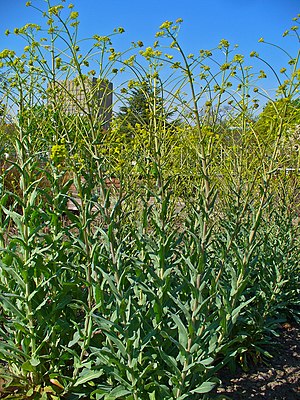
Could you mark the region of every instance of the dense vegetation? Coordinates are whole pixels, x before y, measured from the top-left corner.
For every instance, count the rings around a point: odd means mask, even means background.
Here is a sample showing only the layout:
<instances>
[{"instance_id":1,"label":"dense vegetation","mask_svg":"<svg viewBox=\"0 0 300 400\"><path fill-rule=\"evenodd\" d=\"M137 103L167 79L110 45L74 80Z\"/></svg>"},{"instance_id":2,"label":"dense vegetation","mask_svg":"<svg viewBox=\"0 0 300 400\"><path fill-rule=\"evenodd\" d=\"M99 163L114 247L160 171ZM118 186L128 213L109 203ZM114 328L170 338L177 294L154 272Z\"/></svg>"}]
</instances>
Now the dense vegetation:
<instances>
[{"instance_id":1,"label":"dense vegetation","mask_svg":"<svg viewBox=\"0 0 300 400\"><path fill-rule=\"evenodd\" d=\"M282 321L299 318L300 297L299 242L299 99L299 53L290 57L288 64L276 75L279 81L277 97L265 99L266 93L258 84L267 75L261 69L258 74L244 64L244 58L223 39L215 50L202 50L196 55L185 55L177 36L181 20L163 23L151 48L138 41L124 54L112 47L113 36L124 32L121 27L109 37L93 36L91 49L80 53L86 42L78 41L78 14L72 7L50 6L43 12L47 34L33 23L13 32L27 41L23 55L10 50L1 51L1 86L0 268L0 375L4 381L3 397L37 399L82 398L111 400L200 399L211 398L209 393L218 383L217 372L226 365L245 367L268 356L265 347ZM107 117L95 103L94 94L107 81L119 82L123 75L128 80L114 90L115 116L107 130ZM75 78L85 98L85 106L78 102L81 113L67 114L65 103L78 101L63 82ZM88 79L94 76L99 78L91 90L86 90ZM287 34L299 39L296 24ZM70 203L77 207L75 213L70 211ZM260 102L267 102L261 113Z\"/></svg>"}]
</instances>

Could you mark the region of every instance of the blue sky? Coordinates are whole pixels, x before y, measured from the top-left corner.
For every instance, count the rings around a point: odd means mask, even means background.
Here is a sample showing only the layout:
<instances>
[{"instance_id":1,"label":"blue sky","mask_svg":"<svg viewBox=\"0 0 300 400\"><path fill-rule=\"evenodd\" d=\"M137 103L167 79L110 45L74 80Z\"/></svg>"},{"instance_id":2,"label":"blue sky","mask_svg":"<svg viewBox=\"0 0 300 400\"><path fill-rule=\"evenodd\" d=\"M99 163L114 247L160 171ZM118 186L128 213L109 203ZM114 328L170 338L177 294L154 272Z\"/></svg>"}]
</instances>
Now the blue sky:
<instances>
[{"instance_id":1,"label":"blue sky","mask_svg":"<svg viewBox=\"0 0 300 400\"><path fill-rule=\"evenodd\" d=\"M257 40L262 36L267 40L281 44L288 41L282 41L281 34L293 24L292 20L300 11L300 5L299 0L155 0L149 2L139 0L73 0L72 2L79 13L81 24L80 28L82 37L86 37L96 34L102 35L109 34L115 27L123 26L127 33L121 38L125 46L133 40L141 40L151 43L160 24L166 20L175 20L180 17L184 20L181 36L187 51L195 51L201 48L209 48L214 46L223 38L240 45L241 52L248 52L257 48ZM29 22L41 22L41 17L30 8L25 6L26 0L0 0L0 30L1 34L8 28L12 29L23 25ZM6 47L7 37L0 35L0 48ZM47 3L42 0L33 0L32 4L43 5ZM57 5L60 1L53 1Z\"/></svg>"},{"instance_id":2,"label":"blue sky","mask_svg":"<svg viewBox=\"0 0 300 400\"><path fill-rule=\"evenodd\" d=\"M296 23L291 20L300 13L300 5L299 0L155 0L149 2L138 0L73 0L72 2L79 13L80 27L79 32L82 39L96 34L101 35L110 34L115 27L121 26L125 28L125 33L116 39L115 44L116 50L123 50L129 47L132 41L142 40L146 46L150 46L155 39L155 35L161 23L167 20L175 20L180 17L184 20L180 34L180 40L187 53L195 53L202 48L207 49L215 47L223 37L231 43L239 45L239 53L246 55L255 50L263 57L267 59L277 69L286 66L288 59L283 53L258 42L259 37L283 47L295 57L299 47L299 43L295 38L289 37L283 38L282 33ZM0 49L9 48L21 51L25 44L17 37L11 36L5 37L4 32L7 28L12 30L29 22L42 23L40 15L25 5L26 0L0 0ZM47 3L43 0L32 0L33 4L44 7ZM269 86L275 85L275 80L270 79ZM60 1L53 1L55 6ZM251 59L252 65L256 61Z\"/></svg>"}]
</instances>

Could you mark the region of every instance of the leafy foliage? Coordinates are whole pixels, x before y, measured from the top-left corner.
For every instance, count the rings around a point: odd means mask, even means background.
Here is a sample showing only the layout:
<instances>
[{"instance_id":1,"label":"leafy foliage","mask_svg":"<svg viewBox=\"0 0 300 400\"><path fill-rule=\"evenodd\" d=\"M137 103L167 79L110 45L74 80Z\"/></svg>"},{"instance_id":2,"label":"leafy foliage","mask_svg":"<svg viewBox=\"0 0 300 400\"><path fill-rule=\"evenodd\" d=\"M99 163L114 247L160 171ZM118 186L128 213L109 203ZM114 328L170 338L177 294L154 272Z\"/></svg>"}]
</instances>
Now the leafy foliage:
<instances>
[{"instance_id":1,"label":"leafy foliage","mask_svg":"<svg viewBox=\"0 0 300 400\"><path fill-rule=\"evenodd\" d=\"M91 53L80 54L77 41L78 13L71 8L66 15L62 4L47 9L48 33L55 46L49 50L38 37L39 27L31 24L16 31L29 41L23 58L8 50L1 53L1 60L9 73L7 101L20 106L14 123L13 152L1 166L0 193L0 333L1 377L5 380L4 395L8 398L39 399L79 398L102 399L207 399L218 382L217 371L229 364L233 369L238 362L245 368L267 354L263 346L272 336L279 323L288 318L299 318L299 202L299 189L295 183L295 175L287 175L279 167L278 156L286 129L280 101L276 106L276 120L272 129L261 130L264 115L257 122L251 117L255 108L247 92L250 76L241 55L231 56L230 44L222 39L217 50L225 58L218 71L211 72L212 52L201 50L199 57L184 54L177 37L180 21L163 23L156 37L170 41L170 53L182 54L182 58L173 60L173 54L162 54L158 43L140 52L141 63L134 57L127 60L112 47L112 38L95 36ZM95 103L85 88L86 79L95 75L95 70L88 70L94 50L103 62L98 65L101 82L117 73L115 65L122 64L137 75L148 66L150 86L135 85L127 104L108 130L102 130L106 121L100 108L89 112L89 105ZM74 72L84 95L84 108L74 99L83 114L68 115L59 98L58 82L65 82ZM224 97L233 103L224 118L220 118ZM159 81L158 72L164 66L170 73L166 83ZM233 88L232 77L241 73L239 87ZM173 124L167 116L180 116L181 124ZM292 78L289 87L294 95L298 89ZM142 43L136 43L131 50L142 47ZM61 40L67 48L60 52ZM25 61L33 68L24 69ZM75 95L69 90L68 98Z\"/></svg>"}]
</instances>

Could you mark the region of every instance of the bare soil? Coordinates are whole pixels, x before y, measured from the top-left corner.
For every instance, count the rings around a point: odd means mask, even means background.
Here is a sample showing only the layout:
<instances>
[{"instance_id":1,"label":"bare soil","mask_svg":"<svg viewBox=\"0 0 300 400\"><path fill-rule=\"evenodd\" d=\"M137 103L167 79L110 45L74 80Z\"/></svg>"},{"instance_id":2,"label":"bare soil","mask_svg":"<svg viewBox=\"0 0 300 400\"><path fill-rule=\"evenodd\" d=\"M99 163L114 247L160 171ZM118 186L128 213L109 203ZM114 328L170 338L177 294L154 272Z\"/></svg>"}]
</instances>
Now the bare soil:
<instances>
[{"instance_id":1,"label":"bare soil","mask_svg":"<svg viewBox=\"0 0 300 400\"><path fill-rule=\"evenodd\" d=\"M268 350L273 357L265 363L252 367L247 373L240 369L233 374L227 369L222 370L219 377L223 383L216 389L215 394L219 395L219 399L243 400L250 399L295 400L300 399L300 326L286 323L280 328L278 337L274 339L274 345Z\"/></svg>"}]
</instances>

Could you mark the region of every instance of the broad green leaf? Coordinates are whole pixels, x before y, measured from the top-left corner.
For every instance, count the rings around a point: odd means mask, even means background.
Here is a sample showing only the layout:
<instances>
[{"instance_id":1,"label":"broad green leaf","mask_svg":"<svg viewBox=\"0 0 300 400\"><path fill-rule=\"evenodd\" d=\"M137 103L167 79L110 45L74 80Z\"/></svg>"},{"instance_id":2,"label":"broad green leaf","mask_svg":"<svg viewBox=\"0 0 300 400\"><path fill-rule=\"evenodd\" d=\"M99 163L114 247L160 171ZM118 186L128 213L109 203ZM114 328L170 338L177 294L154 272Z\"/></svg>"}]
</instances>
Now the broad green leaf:
<instances>
[{"instance_id":1,"label":"broad green leaf","mask_svg":"<svg viewBox=\"0 0 300 400\"><path fill-rule=\"evenodd\" d=\"M155 391L154 391L150 393L149 394L149 400L156 400Z\"/></svg>"},{"instance_id":2,"label":"broad green leaf","mask_svg":"<svg viewBox=\"0 0 300 400\"><path fill-rule=\"evenodd\" d=\"M132 392L126 389L122 386L118 386L112 390L109 394L104 397L105 400L114 400L119 398L123 396L130 395L131 393Z\"/></svg>"},{"instance_id":3,"label":"broad green leaf","mask_svg":"<svg viewBox=\"0 0 300 400\"><path fill-rule=\"evenodd\" d=\"M108 338L114 342L117 347L117 348L121 353L123 357L126 357L127 355L126 349L124 345L121 340L117 338L114 334L107 332L105 333Z\"/></svg>"},{"instance_id":4,"label":"broad green leaf","mask_svg":"<svg viewBox=\"0 0 300 400\"><path fill-rule=\"evenodd\" d=\"M36 358L32 358L30 361L30 363L33 367L37 367L36 366L40 365L41 362L40 359Z\"/></svg>"},{"instance_id":5,"label":"broad green leaf","mask_svg":"<svg viewBox=\"0 0 300 400\"><path fill-rule=\"evenodd\" d=\"M3 211L4 209L5 214L9 216L11 218L18 228L19 232L22 232L23 225L24 219L25 218L21 215L2 206Z\"/></svg>"},{"instance_id":6,"label":"broad green leaf","mask_svg":"<svg viewBox=\"0 0 300 400\"><path fill-rule=\"evenodd\" d=\"M198 367L197 370L199 371L200 369L204 371L209 365L211 365L214 360L212 357L209 357L209 358L202 360L198 360L189 364L188 364L183 368L183 372L191 370L194 366Z\"/></svg>"},{"instance_id":7,"label":"broad green leaf","mask_svg":"<svg viewBox=\"0 0 300 400\"><path fill-rule=\"evenodd\" d=\"M88 371L77 379L74 385L75 387L83 384L90 381L98 378L103 375L103 370L98 370L100 371Z\"/></svg>"},{"instance_id":8,"label":"broad green leaf","mask_svg":"<svg viewBox=\"0 0 300 400\"><path fill-rule=\"evenodd\" d=\"M25 283L21 276L14 268L8 267L5 265L0 261L0 265L2 269L6 271L11 277L11 278L19 284L21 288L25 289ZM1 252L1 248L0 250Z\"/></svg>"},{"instance_id":9,"label":"broad green leaf","mask_svg":"<svg viewBox=\"0 0 300 400\"><path fill-rule=\"evenodd\" d=\"M23 363L21 367L24 370L22 371L29 372L35 372L35 367L29 362L31 361L27 361Z\"/></svg>"},{"instance_id":10,"label":"broad green leaf","mask_svg":"<svg viewBox=\"0 0 300 400\"><path fill-rule=\"evenodd\" d=\"M233 310L231 315L232 323L235 324L240 313L243 308L244 308L255 299L255 296L252 297L252 298L245 302L244 302L237 307Z\"/></svg>"},{"instance_id":11,"label":"broad green leaf","mask_svg":"<svg viewBox=\"0 0 300 400\"><path fill-rule=\"evenodd\" d=\"M202 394L210 392L216 385L216 384L217 383L208 381L203 383L202 383L198 388L191 391L191 393L200 393Z\"/></svg>"},{"instance_id":12,"label":"broad green leaf","mask_svg":"<svg viewBox=\"0 0 300 400\"><path fill-rule=\"evenodd\" d=\"M188 340L188 329L186 329L181 319L176 314L172 314L171 316L178 328L179 336L179 342L185 349L187 348Z\"/></svg>"},{"instance_id":13,"label":"broad green leaf","mask_svg":"<svg viewBox=\"0 0 300 400\"><path fill-rule=\"evenodd\" d=\"M163 349L159 348L159 352L161 357L166 364L171 368L173 374L174 373L178 376L176 377L181 377L181 375L182 371L178 368L176 360L175 361L174 357L170 356L163 351Z\"/></svg>"},{"instance_id":14,"label":"broad green leaf","mask_svg":"<svg viewBox=\"0 0 300 400\"><path fill-rule=\"evenodd\" d=\"M20 318L22 321L25 320L25 315L10 301L8 299L6 296L7 295L0 295L0 300L2 304L4 307L5 308L14 314L14 316Z\"/></svg>"},{"instance_id":15,"label":"broad green leaf","mask_svg":"<svg viewBox=\"0 0 300 400\"><path fill-rule=\"evenodd\" d=\"M82 340L82 338L80 334L80 332L76 331L73 336L73 339L68 343L68 347L70 348L72 347L80 341Z\"/></svg>"}]
</instances>

